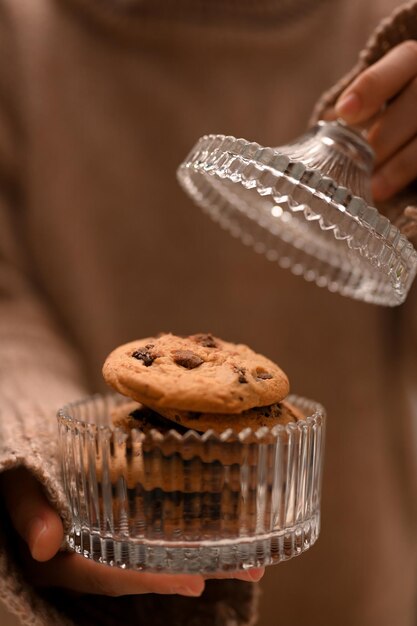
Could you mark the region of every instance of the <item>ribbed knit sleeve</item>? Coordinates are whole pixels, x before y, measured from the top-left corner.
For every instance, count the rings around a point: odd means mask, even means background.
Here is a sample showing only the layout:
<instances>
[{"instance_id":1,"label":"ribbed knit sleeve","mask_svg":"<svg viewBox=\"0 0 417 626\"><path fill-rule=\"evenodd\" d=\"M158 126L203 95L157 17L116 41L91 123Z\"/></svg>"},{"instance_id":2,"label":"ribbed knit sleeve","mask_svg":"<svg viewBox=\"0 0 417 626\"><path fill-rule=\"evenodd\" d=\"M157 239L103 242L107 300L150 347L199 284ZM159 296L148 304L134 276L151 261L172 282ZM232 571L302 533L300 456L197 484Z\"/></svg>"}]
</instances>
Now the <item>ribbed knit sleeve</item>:
<instances>
[{"instance_id":1,"label":"ribbed knit sleeve","mask_svg":"<svg viewBox=\"0 0 417 626\"><path fill-rule=\"evenodd\" d=\"M13 47L13 40L7 17L1 10L0 15L0 471L25 466L41 481L49 498L67 523L68 515L58 475L56 408L65 401L84 394L81 370L75 353L64 339L53 316L35 292L33 270L25 257L22 219L25 211L23 178L25 169L24 158L24 128L20 119L17 90L18 80L18 56ZM39 625L67 623L64 617L40 598L24 580L12 556L15 537L5 530L7 517L3 511L0 538L0 598L18 616L23 624Z\"/></svg>"}]
</instances>

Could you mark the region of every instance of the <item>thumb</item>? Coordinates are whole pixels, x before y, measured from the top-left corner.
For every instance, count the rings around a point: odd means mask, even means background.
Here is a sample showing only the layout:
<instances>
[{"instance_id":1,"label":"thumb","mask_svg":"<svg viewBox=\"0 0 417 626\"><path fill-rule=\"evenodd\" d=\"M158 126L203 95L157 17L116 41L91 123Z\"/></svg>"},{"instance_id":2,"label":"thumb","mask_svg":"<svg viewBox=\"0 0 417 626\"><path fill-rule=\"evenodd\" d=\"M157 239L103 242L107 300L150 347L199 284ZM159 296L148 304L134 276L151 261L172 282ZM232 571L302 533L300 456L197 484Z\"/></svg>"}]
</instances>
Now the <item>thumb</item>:
<instances>
[{"instance_id":1,"label":"thumb","mask_svg":"<svg viewBox=\"0 0 417 626\"><path fill-rule=\"evenodd\" d=\"M19 468L2 473L0 484L2 495L15 530L27 544L33 558L38 561L46 561L52 558L59 549L63 538L63 527L60 517L47 500L41 485L27 469Z\"/></svg>"}]
</instances>

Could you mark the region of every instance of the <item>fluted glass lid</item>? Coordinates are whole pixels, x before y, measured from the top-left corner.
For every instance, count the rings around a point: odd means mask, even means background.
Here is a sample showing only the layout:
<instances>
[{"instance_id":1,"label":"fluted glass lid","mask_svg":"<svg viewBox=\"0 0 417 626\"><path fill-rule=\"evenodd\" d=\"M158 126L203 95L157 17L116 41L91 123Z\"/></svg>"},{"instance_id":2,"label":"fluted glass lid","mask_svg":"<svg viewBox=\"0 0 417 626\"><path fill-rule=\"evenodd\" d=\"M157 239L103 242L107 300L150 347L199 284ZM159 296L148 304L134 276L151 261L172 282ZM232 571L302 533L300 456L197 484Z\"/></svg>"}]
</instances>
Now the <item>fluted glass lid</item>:
<instances>
[{"instance_id":1,"label":"fluted glass lid","mask_svg":"<svg viewBox=\"0 0 417 626\"><path fill-rule=\"evenodd\" d=\"M370 182L373 160L372 150L360 134L339 122L319 122L313 129L292 143L278 148L262 147L257 143L222 135L210 135L200 138L178 170L179 182L196 203L223 227L272 261L306 279L340 294L376 304L394 306L404 302L417 270L417 253L411 244L388 219L380 214L372 205Z\"/></svg>"}]
</instances>

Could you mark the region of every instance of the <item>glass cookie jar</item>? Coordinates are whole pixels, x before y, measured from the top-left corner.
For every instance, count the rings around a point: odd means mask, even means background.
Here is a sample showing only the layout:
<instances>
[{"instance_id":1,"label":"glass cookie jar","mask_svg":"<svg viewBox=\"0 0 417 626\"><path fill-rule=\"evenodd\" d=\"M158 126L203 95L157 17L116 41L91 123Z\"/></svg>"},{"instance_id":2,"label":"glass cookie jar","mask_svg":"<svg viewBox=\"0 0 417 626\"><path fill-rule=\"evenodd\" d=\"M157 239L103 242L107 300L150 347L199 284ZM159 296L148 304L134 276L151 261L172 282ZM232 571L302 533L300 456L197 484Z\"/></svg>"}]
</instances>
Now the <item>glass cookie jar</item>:
<instances>
[{"instance_id":1,"label":"glass cookie jar","mask_svg":"<svg viewBox=\"0 0 417 626\"><path fill-rule=\"evenodd\" d=\"M199 140L178 170L178 181L195 202L225 229L273 261L310 281L346 296L381 305L395 306L404 302L417 270L417 253L413 246L386 217L382 216L372 205L370 180L373 164L372 150L362 135L340 122L321 122L302 137L287 145L276 148L262 147L257 143L222 135L208 135Z\"/></svg>"},{"instance_id":2,"label":"glass cookie jar","mask_svg":"<svg viewBox=\"0 0 417 626\"><path fill-rule=\"evenodd\" d=\"M126 402L126 398L114 394L105 396L99 395L66 405L58 413L60 453L64 486L73 521L66 537L68 548L88 558L115 567L169 573L209 573L247 569L277 563L301 554L316 542L320 527L321 480L324 446L325 412L318 403L292 395L287 399L305 414L305 420L255 431L248 428L236 434L230 428L219 434L210 431L200 434L192 430L182 433L172 430L161 433L154 429L147 433L135 428L128 431L113 424L112 414Z\"/></svg>"}]
</instances>

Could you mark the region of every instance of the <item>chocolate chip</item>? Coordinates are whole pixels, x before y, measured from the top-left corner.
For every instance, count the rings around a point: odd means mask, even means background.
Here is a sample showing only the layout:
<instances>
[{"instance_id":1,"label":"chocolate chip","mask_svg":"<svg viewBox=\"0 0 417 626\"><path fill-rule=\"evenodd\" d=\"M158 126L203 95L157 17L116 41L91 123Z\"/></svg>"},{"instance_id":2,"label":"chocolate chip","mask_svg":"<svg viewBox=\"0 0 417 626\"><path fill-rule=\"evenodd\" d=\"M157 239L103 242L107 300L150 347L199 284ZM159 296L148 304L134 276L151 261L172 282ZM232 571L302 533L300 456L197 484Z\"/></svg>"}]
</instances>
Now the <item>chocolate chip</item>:
<instances>
[{"instance_id":1,"label":"chocolate chip","mask_svg":"<svg viewBox=\"0 0 417 626\"><path fill-rule=\"evenodd\" d=\"M177 365L181 366L187 369L193 369L199 366L204 362L203 359L196 354L191 351L187 350L177 350L172 353L174 361Z\"/></svg>"},{"instance_id":2,"label":"chocolate chip","mask_svg":"<svg viewBox=\"0 0 417 626\"><path fill-rule=\"evenodd\" d=\"M242 367L234 366L234 370L238 375L238 381L240 384L244 384L248 382L246 376L245 377L246 371L246 369Z\"/></svg>"},{"instance_id":3,"label":"chocolate chip","mask_svg":"<svg viewBox=\"0 0 417 626\"><path fill-rule=\"evenodd\" d=\"M214 338L211 334L206 334L200 333L202 334L196 334L191 337L193 341L204 347L213 348L219 347L218 346Z\"/></svg>"},{"instance_id":4,"label":"chocolate chip","mask_svg":"<svg viewBox=\"0 0 417 626\"><path fill-rule=\"evenodd\" d=\"M141 348L140 348L132 353L132 357L142 361L146 367L149 367L157 357L159 355L151 353L151 349L155 346L152 344L148 344Z\"/></svg>"},{"instance_id":5,"label":"chocolate chip","mask_svg":"<svg viewBox=\"0 0 417 626\"><path fill-rule=\"evenodd\" d=\"M260 407L257 409L253 409L254 412L259 412L263 416L268 418L272 417L277 418L275 417L280 417L282 410L281 404L277 403L278 404L274 404L264 407Z\"/></svg>"},{"instance_id":6,"label":"chocolate chip","mask_svg":"<svg viewBox=\"0 0 417 626\"><path fill-rule=\"evenodd\" d=\"M257 367L253 373L252 371L254 378L261 380L265 380L272 379L273 375L268 372L264 369L260 367Z\"/></svg>"},{"instance_id":7,"label":"chocolate chip","mask_svg":"<svg viewBox=\"0 0 417 626\"><path fill-rule=\"evenodd\" d=\"M146 432L153 428L162 433L164 433L171 429L175 430L182 434L186 433L187 428L162 416L162 415L144 406L140 408L136 409L128 415L138 421L138 427ZM178 420L179 416L175 415L175 419Z\"/></svg>"}]
</instances>

